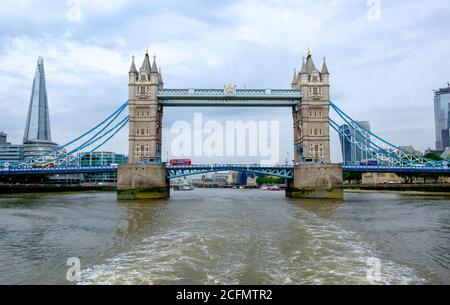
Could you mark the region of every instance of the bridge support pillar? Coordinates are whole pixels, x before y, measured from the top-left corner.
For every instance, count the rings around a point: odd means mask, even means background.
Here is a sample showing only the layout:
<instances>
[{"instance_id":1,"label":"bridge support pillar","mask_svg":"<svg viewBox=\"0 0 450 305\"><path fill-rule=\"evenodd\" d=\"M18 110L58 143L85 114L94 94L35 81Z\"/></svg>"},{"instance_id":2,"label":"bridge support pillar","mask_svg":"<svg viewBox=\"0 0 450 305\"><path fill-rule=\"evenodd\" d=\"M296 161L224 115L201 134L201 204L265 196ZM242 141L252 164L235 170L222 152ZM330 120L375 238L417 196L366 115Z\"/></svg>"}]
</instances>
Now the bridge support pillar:
<instances>
[{"instance_id":1,"label":"bridge support pillar","mask_svg":"<svg viewBox=\"0 0 450 305\"><path fill-rule=\"evenodd\" d=\"M286 197L310 199L326 199L343 200L343 172L341 164L301 164L294 166L294 179L288 180L286 192Z\"/></svg>"},{"instance_id":2,"label":"bridge support pillar","mask_svg":"<svg viewBox=\"0 0 450 305\"><path fill-rule=\"evenodd\" d=\"M143 199L162 199L170 197L170 185L169 181L166 177L166 165L154 165L132 164L120 165L118 169L118 184L117 188L118 195L118 199L132 200Z\"/></svg>"}]
</instances>

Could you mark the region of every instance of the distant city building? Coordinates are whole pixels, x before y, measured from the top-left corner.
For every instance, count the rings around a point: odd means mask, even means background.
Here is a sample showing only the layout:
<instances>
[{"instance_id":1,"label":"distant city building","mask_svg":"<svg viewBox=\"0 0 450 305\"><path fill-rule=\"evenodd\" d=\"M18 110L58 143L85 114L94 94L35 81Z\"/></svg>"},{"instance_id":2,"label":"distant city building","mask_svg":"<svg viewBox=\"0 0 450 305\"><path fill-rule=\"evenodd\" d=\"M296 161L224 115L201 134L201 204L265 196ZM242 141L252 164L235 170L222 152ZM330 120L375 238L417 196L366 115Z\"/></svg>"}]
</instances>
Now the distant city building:
<instances>
[{"instance_id":1,"label":"distant city building","mask_svg":"<svg viewBox=\"0 0 450 305\"><path fill-rule=\"evenodd\" d=\"M0 162L17 162L22 160L23 158L23 146L21 145L11 145L11 144L7 142L7 134L0 132Z\"/></svg>"},{"instance_id":2,"label":"distant city building","mask_svg":"<svg viewBox=\"0 0 450 305\"><path fill-rule=\"evenodd\" d=\"M128 158L122 154L117 154L113 152L96 152L84 155L79 154L79 165L82 167L90 167L107 166L124 164L128 162ZM117 182L117 173L102 173L100 174L85 174L84 178L86 182L108 182L112 183Z\"/></svg>"},{"instance_id":3,"label":"distant city building","mask_svg":"<svg viewBox=\"0 0 450 305\"><path fill-rule=\"evenodd\" d=\"M246 186L249 187L257 187L257 178L255 177L248 177L246 182Z\"/></svg>"},{"instance_id":4,"label":"distant city building","mask_svg":"<svg viewBox=\"0 0 450 305\"><path fill-rule=\"evenodd\" d=\"M441 155L442 158L445 159L449 159L450 157L450 147L447 147L443 153Z\"/></svg>"},{"instance_id":5,"label":"distant city building","mask_svg":"<svg viewBox=\"0 0 450 305\"><path fill-rule=\"evenodd\" d=\"M220 172L218 173L214 173L212 177L212 180L213 182L217 182L226 183L228 179L229 175L229 173L227 172Z\"/></svg>"},{"instance_id":6,"label":"distant city building","mask_svg":"<svg viewBox=\"0 0 450 305\"><path fill-rule=\"evenodd\" d=\"M230 171L228 175L227 183L230 185L239 185L240 183L240 177L239 172L235 171Z\"/></svg>"},{"instance_id":7,"label":"distant city building","mask_svg":"<svg viewBox=\"0 0 450 305\"><path fill-rule=\"evenodd\" d=\"M0 144L0 161L5 162L18 162L22 160L23 160L23 146L21 145L11 145L10 143L6 143L4 144Z\"/></svg>"},{"instance_id":8,"label":"distant city building","mask_svg":"<svg viewBox=\"0 0 450 305\"><path fill-rule=\"evenodd\" d=\"M407 145L409 146L401 146L399 147L400 149L416 156L421 157L423 156L423 153L415 149L414 148L412 145Z\"/></svg>"},{"instance_id":9,"label":"distant city building","mask_svg":"<svg viewBox=\"0 0 450 305\"><path fill-rule=\"evenodd\" d=\"M360 150L357 145L353 145L349 139L349 138L353 138L357 142L364 144L364 146L369 146L368 140L370 140L370 136L369 132L371 131L370 123L366 121L359 121L355 122L362 128L361 134L348 125L344 125L340 126L340 132L341 130L340 139L343 158L343 161L347 163L355 163L360 162L364 160L370 159L371 156L365 151ZM348 138L345 136L347 134Z\"/></svg>"},{"instance_id":10,"label":"distant city building","mask_svg":"<svg viewBox=\"0 0 450 305\"><path fill-rule=\"evenodd\" d=\"M52 142L49 115L49 109L48 102L45 79L44 61L42 57L39 57L38 60L35 77L33 83L29 107L27 118L23 143L24 159L32 159L56 148L58 145Z\"/></svg>"},{"instance_id":11,"label":"distant city building","mask_svg":"<svg viewBox=\"0 0 450 305\"><path fill-rule=\"evenodd\" d=\"M435 118L436 140L436 150L441 151L445 150L448 147L450 147L450 118L449 114L450 108L450 85L446 88L442 88L435 91L434 98Z\"/></svg>"},{"instance_id":12,"label":"distant city building","mask_svg":"<svg viewBox=\"0 0 450 305\"><path fill-rule=\"evenodd\" d=\"M8 143L7 142L7 134L2 132L0 132L0 145Z\"/></svg>"}]
</instances>

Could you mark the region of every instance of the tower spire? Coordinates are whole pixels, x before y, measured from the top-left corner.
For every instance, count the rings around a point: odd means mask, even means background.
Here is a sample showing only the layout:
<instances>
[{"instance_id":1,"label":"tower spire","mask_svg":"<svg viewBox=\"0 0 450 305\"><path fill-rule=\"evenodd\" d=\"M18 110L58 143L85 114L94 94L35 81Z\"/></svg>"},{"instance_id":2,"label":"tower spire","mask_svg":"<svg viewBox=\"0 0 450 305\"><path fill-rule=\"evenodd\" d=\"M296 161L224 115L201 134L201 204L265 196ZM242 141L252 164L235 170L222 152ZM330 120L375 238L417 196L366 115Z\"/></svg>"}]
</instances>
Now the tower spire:
<instances>
[{"instance_id":1,"label":"tower spire","mask_svg":"<svg viewBox=\"0 0 450 305\"><path fill-rule=\"evenodd\" d=\"M152 69L151 67L152 72L154 72L158 73L158 70L156 62L156 55L153 56L153 60Z\"/></svg>"},{"instance_id":2,"label":"tower spire","mask_svg":"<svg viewBox=\"0 0 450 305\"><path fill-rule=\"evenodd\" d=\"M302 67L301 68L301 72L299 73L303 74L307 74L308 73L305 61L305 57L303 57Z\"/></svg>"},{"instance_id":3,"label":"tower spire","mask_svg":"<svg viewBox=\"0 0 450 305\"><path fill-rule=\"evenodd\" d=\"M329 72L326 62L326 57L324 57L323 60L323 64L321 73L324 74L329 74Z\"/></svg>"},{"instance_id":4,"label":"tower spire","mask_svg":"<svg viewBox=\"0 0 450 305\"><path fill-rule=\"evenodd\" d=\"M44 64L44 59L40 56L38 59L35 77L33 83L31 96L29 106L24 137L24 144L35 141L51 142L51 133L49 115L49 110L46 86Z\"/></svg>"},{"instance_id":5,"label":"tower spire","mask_svg":"<svg viewBox=\"0 0 450 305\"><path fill-rule=\"evenodd\" d=\"M135 64L135 55L136 54L132 53L132 61L130 69L130 73L137 73L137 70Z\"/></svg>"},{"instance_id":6,"label":"tower spire","mask_svg":"<svg viewBox=\"0 0 450 305\"><path fill-rule=\"evenodd\" d=\"M310 48L308 47L307 57L306 62L306 71L305 73L311 74L313 70L316 70L316 68L312 58L312 53Z\"/></svg>"},{"instance_id":7,"label":"tower spire","mask_svg":"<svg viewBox=\"0 0 450 305\"><path fill-rule=\"evenodd\" d=\"M145 53L145 54L143 63L141 69L145 69L146 73L149 75L151 72L151 67L149 55L148 50L148 46Z\"/></svg>"},{"instance_id":8,"label":"tower spire","mask_svg":"<svg viewBox=\"0 0 450 305\"><path fill-rule=\"evenodd\" d=\"M297 73L296 69L294 69L293 80L292 81L292 85L296 85L297 83Z\"/></svg>"}]
</instances>

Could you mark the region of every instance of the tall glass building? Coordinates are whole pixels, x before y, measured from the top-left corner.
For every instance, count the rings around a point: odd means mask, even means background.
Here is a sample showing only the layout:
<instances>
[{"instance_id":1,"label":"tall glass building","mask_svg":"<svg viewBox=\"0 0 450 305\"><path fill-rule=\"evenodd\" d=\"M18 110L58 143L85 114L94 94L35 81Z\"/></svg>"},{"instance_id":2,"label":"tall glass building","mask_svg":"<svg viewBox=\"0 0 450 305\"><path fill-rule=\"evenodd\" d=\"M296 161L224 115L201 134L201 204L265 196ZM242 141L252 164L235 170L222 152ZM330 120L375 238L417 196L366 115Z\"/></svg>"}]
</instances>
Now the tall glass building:
<instances>
[{"instance_id":1,"label":"tall glass building","mask_svg":"<svg viewBox=\"0 0 450 305\"><path fill-rule=\"evenodd\" d=\"M450 118L449 114L450 108L450 83L447 88L442 88L435 91L434 98L435 118L436 140L436 150L441 151L445 150L448 147L450 147L450 132L449 134L450 126Z\"/></svg>"},{"instance_id":2,"label":"tall glass building","mask_svg":"<svg viewBox=\"0 0 450 305\"><path fill-rule=\"evenodd\" d=\"M52 142L49 115L49 110L45 78L44 61L42 57L39 57L38 59L35 77L33 83L27 118L23 142L24 158L27 159L32 159L52 150L58 146L57 144Z\"/></svg>"},{"instance_id":3,"label":"tall glass building","mask_svg":"<svg viewBox=\"0 0 450 305\"><path fill-rule=\"evenodd\" d=\"M368 155L365 151L361 151L356 145L353 145L345 135L346 135L350 138L354 138L356 142L362 143L366 146L369 146L368 140L370 140L370 135L365 132L364 136L357 132L351 127L347 124L340 126L340 138L343 160L344 163L355 163L370 159L370 155ZM370 123L366 121L357 121L356 123L365 130L369 131L371 130Z\"/></svg>"}]
</instances>

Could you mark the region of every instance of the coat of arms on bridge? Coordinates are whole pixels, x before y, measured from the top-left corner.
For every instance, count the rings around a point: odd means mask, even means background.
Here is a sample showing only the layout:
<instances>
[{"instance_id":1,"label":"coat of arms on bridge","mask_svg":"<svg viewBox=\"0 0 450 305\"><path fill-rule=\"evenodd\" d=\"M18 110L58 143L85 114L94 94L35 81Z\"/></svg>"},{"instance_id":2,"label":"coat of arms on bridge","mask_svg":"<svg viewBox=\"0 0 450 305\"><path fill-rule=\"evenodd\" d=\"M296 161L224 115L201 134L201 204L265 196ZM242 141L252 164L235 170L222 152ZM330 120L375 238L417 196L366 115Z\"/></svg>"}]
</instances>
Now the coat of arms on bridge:
<instances>
[{"instance_id":1,"label":"coat of arms on bridge","mask_svg":"<svg viewBox=\"0 0 450 305\"><path fill-rule=\"evenodd\" d=\"M225 86L225 90L224 90L226 95L235 95L236 93L236 86L231 84L229 84Z\"/></svg>"}]
</instances>

